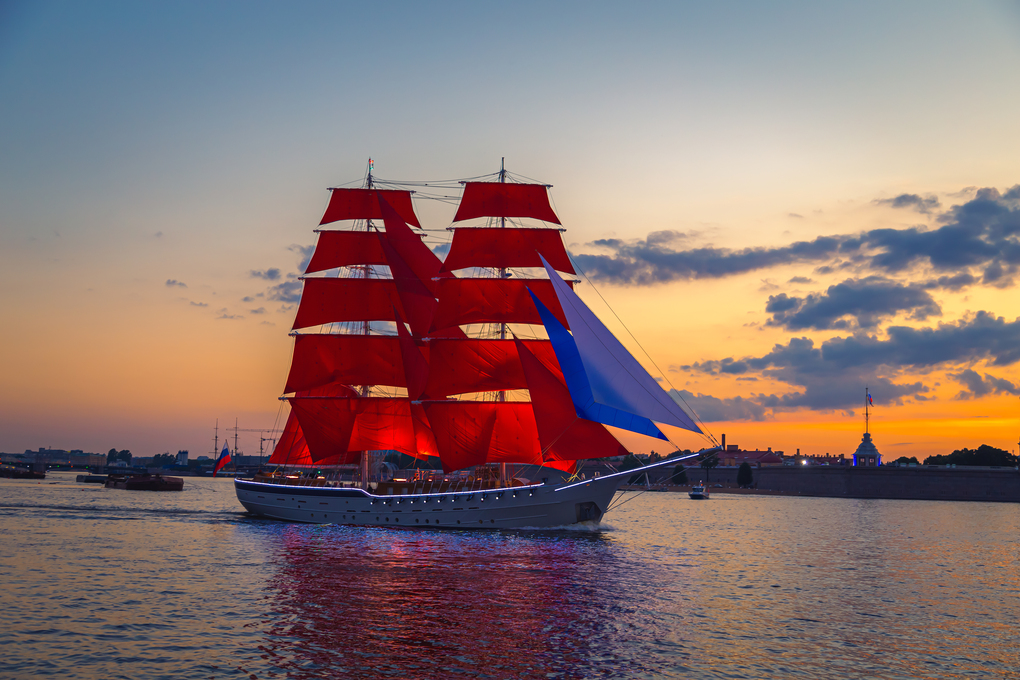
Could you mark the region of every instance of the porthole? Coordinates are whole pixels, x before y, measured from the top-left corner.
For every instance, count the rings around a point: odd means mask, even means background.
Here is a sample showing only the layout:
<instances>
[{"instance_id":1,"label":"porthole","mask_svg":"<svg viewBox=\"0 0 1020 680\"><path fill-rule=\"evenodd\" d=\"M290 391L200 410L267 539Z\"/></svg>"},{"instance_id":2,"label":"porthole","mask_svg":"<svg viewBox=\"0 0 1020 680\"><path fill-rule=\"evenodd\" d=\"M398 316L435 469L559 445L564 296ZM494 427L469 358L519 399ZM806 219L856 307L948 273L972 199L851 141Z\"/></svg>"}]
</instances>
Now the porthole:
<instances>
[{"instance_id":1,"label":"porthole","mask_svg":"<svg viewBox=\"0 0 1020 680\"><path fill-rule=\"evenodd\" d=\"M416 523L420 523L420 519L416 519L416 521L415 519Z\"/></svg>"},{"instance_id":2,"label":"porthole","mask_svg":"<svg viewBox=\"0 0 1020 680\"><path fill-rule=\"evenodd\" d=\"M461 524L461 521L459 520L457 520L457 524Z\"/></svg>"},{"instance_id":3,"label":"porthole","mask_svg":"<svg viewBox=\"0 0 1020 680\"><path fill-rule=\"evenodd\" d=\"M479 523L482 524L483 524L483 520L481 519L479 519Z\"/></svg>"},{"instance_id":4,"label":"porthole","mask_svg":"<svg viewBox=\"0 0 1020 680\"><path fill-rule=\"evenodd\" d=\"M490 523L494 523L494 519L490 519Z\"/></svg>"}]
</instances>

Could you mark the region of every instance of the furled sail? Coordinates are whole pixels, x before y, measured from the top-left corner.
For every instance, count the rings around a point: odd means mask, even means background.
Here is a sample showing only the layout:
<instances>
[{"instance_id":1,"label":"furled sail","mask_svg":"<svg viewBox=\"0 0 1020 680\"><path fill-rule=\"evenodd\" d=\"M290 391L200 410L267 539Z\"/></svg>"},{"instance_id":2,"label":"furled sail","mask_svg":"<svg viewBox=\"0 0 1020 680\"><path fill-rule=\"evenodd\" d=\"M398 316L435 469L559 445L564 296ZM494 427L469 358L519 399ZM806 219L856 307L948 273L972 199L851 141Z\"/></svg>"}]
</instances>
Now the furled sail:
<instances>
[{"instance_id":1,"label":"furled sail","mask_svg":"<svg viewBox=\"0 0 1020 680\"><path fill-rule=\"evenodd\" d=\"M564 314L570 325L570 333L536 296L535 300L555 350L574 404L579 414L588 419L666 439L652 423L662 423L701 433L700 429L683 409L671 398L546 262L545 266Z\"/></svg>"}]
</instances>

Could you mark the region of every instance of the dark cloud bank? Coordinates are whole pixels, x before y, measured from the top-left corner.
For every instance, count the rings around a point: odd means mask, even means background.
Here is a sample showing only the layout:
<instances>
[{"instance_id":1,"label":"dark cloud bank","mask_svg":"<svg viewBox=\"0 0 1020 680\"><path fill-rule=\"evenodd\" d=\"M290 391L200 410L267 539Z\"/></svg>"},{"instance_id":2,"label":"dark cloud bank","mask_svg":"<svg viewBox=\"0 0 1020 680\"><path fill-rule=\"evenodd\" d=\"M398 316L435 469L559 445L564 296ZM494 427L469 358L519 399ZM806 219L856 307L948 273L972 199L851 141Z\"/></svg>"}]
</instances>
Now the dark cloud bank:
<instances>
[{"instance_id":1,"label":"dark cloud bank","mask_svg":"<svg viewBox=\"0 0 1020 680\"><path fill-rule=\"evenodd\" d=\"M986 362L994 366L1008 366L1020 361L1020 319L1011 322L983 311L955 323L942 323L933 328L888 327L886 339L863 333L826 340L817 347L810 337L793 338L786 345L778 344L761 357L727 358L674 367L674 370L720 375L758 374L803 389L785 394L756 394L748 400L763 408L778 409L849 410L859 408L864 402L863 385L869 385L873 394L884 404L901 404L908 396L922 401L929 388L920 382L896 383L893 378L904 372L927 372L938 368ZM970 368L951 375L967 389L956 398L978 397L997 392L1016 394L1018 389L1011 382L986 374L983 378ZM723 419L759 419L747 407L732 400L705 401L712 410L708 413L726 414Z\"/></svg>"},{"instance_id":2,"label":"dark cloud bank","mask_svg":"<svg viewBox=\"0 0 1020 680\"><path fill-rule=\"evenodd\" d=\"M927 400L928 386L912 377L936 370L957 369L947 375L963 387L956 399L976 398L993 394L1020 394L1020 388L1009 381L973 370L975 363L1004 367L1020 362L1020 320L1010 321L983 310L957 321L920 329L895 324L878 333L881 324L897 316L922 321L943 314L932 293L939 290L957 291L978 284L1000 287L1010 286L1020 263L1020 184L1001 195L996 189L980 189L971 201L952 207L936 218L937 228L879 229L855 235L828 236L780 247L736 250L712 248L682 249L687 236L676 232L655 232L643 241L602 240L592 244L611 251L611 255L579 255L574 258L591 279L626 285L645 285L684 279L725 277L781 265L805 263L823 275L841 269L864 272L814 294L771 294L766 305L767 325L794 331L846 330L851 334L817 343L808 337L793 338L761 356L708 361L673 368L680 371L747 378L759 376L789 385L795 389L785 394L754 394L746 398L723 399L682 390L678 393L706 420L761 420L771 411L804 408L823 411L859 409L864 403L864 385L868 385L879 404L902 404L906 399ZM875 202L928 214L940 208L937 198L908 194ZM891 277L924 270L924 279L906 284ZM812 280L799 275L787 283L808 284Z\"/></svg>"},{"instance_id":3,"label":"dark cloud bank","mask_svg":"<svg viewBox=\"0 0 1020 680\"><path fill-rule=\"evenodd\" d=\"M995 189L980 189L974 199L950 209L937 218L943 225L936 228L878 229L852 235L827 236L773 248L761 247L736 250L712 247L681 249L687 235L674 231L652 232L645 240L602 239L588 245L610 250L612 254L578 254L573 258L587 276L594 280L626 285L642 285L698 278L718 278L783 265L800 263L820 266L823 273L837 267L858 266L882 275L895 275L917 265L927 264L940 276L927 285L958 287L979 279L966 279L977 271L983 284L1005 286L1012 282L1011 276L1020 263L1020 184L1001 194ZM937 199L903 195L887 201L895 207L920 207L930 211L939 205Z\"/></svg>"}]
</instances>

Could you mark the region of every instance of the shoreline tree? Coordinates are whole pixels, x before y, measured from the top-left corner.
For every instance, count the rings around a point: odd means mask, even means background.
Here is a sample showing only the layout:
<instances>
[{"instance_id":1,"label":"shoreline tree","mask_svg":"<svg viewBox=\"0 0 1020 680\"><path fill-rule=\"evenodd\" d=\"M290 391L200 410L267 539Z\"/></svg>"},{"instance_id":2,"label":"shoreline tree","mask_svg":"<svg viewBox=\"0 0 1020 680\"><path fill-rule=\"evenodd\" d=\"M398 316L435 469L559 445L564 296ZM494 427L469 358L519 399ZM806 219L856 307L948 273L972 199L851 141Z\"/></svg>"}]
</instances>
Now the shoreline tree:
<instances>
[{"instance_id":1,"label":"shoreline tree","mask_svg":"<svg viewBox=\"0 0 1020 680\"><path fill-rule=\"evenodd\" d=\"M701 460L700 465L704 470L705 468L706 486L710 481L710 470L715 467L718 466L719 462L717 455L713 454Z\"/></svg>"},{"instance_id":2,"label":"shoreline tree","mask_svg":"<svg viewBox=\"0 0 1020 680\"><path fill-rule=\"evenodd\" d=\"M1011 454L1007 451L984 444L975 450L965 448L954 451L948 455L932 456L925 459L924 465L943 465L950 464L962 466L991 466L1014 467L1018 465L1018 457Z\"/></svg>"},{"instance_id":3,"label":"shoreline tree","mask_svg":"<svg viewBox=\"0 0 1020 680\"><path fill-rule=\"evenodd\" d=\"M747 461L745 461L739 466L736 480L739 487L744 488L750 488L753 483L753 472L751 467Z\"/></svg>"},{"instance_id":4,"label":"shoreline tree","mask_svg":"<svg viewBox=\"0 0 1020 680\"><path fill-rule=\"evenodd\" d=\"M673 485L680 486L688 485L688 479L686 468L682 465L677 465L674 470L671 476L671 481Z\"/></svg>"}]
</instances>

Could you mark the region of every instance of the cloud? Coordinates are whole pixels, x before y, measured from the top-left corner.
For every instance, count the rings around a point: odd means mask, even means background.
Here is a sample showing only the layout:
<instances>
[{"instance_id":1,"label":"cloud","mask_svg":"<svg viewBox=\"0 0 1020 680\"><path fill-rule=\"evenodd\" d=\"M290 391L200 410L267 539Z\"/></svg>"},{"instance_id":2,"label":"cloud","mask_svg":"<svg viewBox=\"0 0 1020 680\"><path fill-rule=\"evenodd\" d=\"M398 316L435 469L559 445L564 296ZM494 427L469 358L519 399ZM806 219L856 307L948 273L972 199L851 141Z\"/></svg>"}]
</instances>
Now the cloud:
<instances>
[{"instance_id":1,"label":"cloud","mask_svg":"<svg viewBox=\"0 0 1020 680\"><path fill-rule=\"evenodd\" d=\"M264 307L260 307L258 308L249 310L249 313L255 315L259 315L267 313Z\"/></svg>"},{"instance_id":2,"label":"cloud","mask_svg":"<svg viewBox=\"0 0 1020 680\"><path fill-rule=\"evenodd\" d=\"M187 285L183 282L173 279L167 279L165 283L166 287L178 287L187 288Z\"/></svg>"},{"instance_id":3,"label":"cloud","mask_svg":"<svg viewBox=\"0 0 1020 680\"><path fill-rule=\"evenodd\" d=\"M442 243L432 248L432 252L441 260L445 260L445 258L448 254L450 249L451 243Z\"/></svg>"},{"instance_id":4,"label":"cloud","mask_svg":"<svg viewBox=\"0 0 1020 680\"><path fill-rule=\"evenodd\" d=\"M243 319L245 316L229 314L225 308L216 313L220 314L215 318L220 319L225 319L230 320Z\"/></svg>"},{"instance_id":5,"label":"cloud","mask_svg":"<svg viewBox=\"0 0 1020 680\"><path fill-rule=\"evenodd\" d=\"M739 397L722 399L708 395L700 394L695 395L687 390L670 390L671 394L682 398L683 402L690 406L702 421L706 422L729 421L761 421L765 419L766 409L762 406L752 401Z\"/></svg>"},{"instance_id":6,"label":"cloud","mask_svg":"<svg viewBox=\"0 0 1020 680\"><path fill-rule=\"evenodd\" d=\"M819 237L811 241L798 242L779 248L746 248L738 251L709 247L678 251L651 238L625 243L615 238L592 242L588 245L613 248L615 255L583 254L573 255L573 259L589 278L616 283L644 285L667 282L680 279L718 278L796 262L820 262L831 258L839 251L840 241L832 237Z\"/></svg>"},{"instance_id":7,"label":"cloud","mask_svg":"<svg viewBox=\"0 0 1020 680\"><path fill-rule=\"evenodd\" d=\"M793 284L809 284L814 282L813 280L807 277L799 276L794 276L787 282Z\"/></svg>"},{"instance_id":8,"label":"cloud","mask_svg":"<svg viewBox=\"0 0 1020 680\"><path fill-rule=\"evenodd\" d=\"M822 347L826 360L841 365L849 365L863 362L872 366L882 365L925 370L942 364L967 363L990 359L993 365L1004 366L1020 361L1020 319L1009 322L986 311L980 311L971 317L952 323L942 323L934 328L916 328L892 326L887 329L888 339L882 340L866 335L857 335L845 338L834 338L823 343Z\"/></svg>"},{"instance_id":9,"label":"cloud","mask_svg":"<svg viewBox=\"0 0 1020 680\"><path fill-rule=\"evenodd\" d=\"M269 288L266 293L266 299L288 303L296 303L300 301L302 286L302 281L298 280L292 280L290 281L285 281L275 286Z\"/></svg>"},{"instance_id":10,"label":"cloud","mask_svg":"<svg viewBox=\"0 0 1020 680\"><path fill-rule=\"evenodd\" d=\"M272 281L279 280L281 276L281 272L279 268L270 268L264 271L260 270L251 270L248 274L253 278L259 278Z\"/></svg>"},{"instance_id":11,"label":"cloud","mask_svg":"<svg viewBox=\"0 0 1020 680\"><path fill-rule=\"evenodd\" d=\"M314 245L303 246L298 244L293 244L287 249L298 254L299 256L298 270L303 273L307 268L309 262L315 249Z\"/></svg>"},{"instance_id":12,"label":"cloud","mask_svg":"<svg viewBox=\"0 0 1020 680\"><path fill-rule=\"evenodd\" d=\"M246 296L241 299L242 302L248 303L252 302L256 299L255 298L251 296Z\"/></svg>"},{"instance_id":13,"label":"cloud","mask_svg":"<svg viewBox=\"0 0 1020 680\"><path fill-rule=\"evenodd\" d=\"M574 260L591 279L626 285L647 285L678 280L725 277L789 264L812 264L820 274L851 268L890 275L923 265L949 277L980 273L983 284L1004 287L1012 284L1012 276L1020 267L1020 189L1020 184L1001 194L996 189L979 189L971 200L951 208L938 217L939 228L917 226L904 229L877 229L856 234L825 236L784 246L732 249L709 247L682 249L676 232L654 232L643 240L604 239L591 242L587 246L611 252L573 254ZM888 201L899 201L903 205L932 205L929 199L904 195Z\"/></svg>"},{"instance_id":14,"label":"cloud","mask_svg":"<svg viewBox=\"0 0 1020 680\"><path fill-rule=\"evenodd\" d=\"M190 306L203 307L208 307L208 303L202 302L189 301Z\"/></svg>"},{"instance_id":15,"label":"cloud","mask_svg":"<svg viewBox=\"0 0 1020 680\"><path fill-rule=\"evenodd\" d=\"M962 400L981 397L995 393L1003 393L1015 395L1020 395L1020 387L1007 380L995 377L986 373L983 377L972 369L966 369L961 372L948 375L964 385L967 389L958 393L955 399Z\"/></svg>"},{"instance_id":16,"label":"cloud","mask_svg":"<svg viewBox=\"0 0 1020 680\"><path fill-rule=\"evenodd\" d=\"M803 215L796 213L790 212L789 214L788 212L788 217L798 219L803 219Z\"/></svg>"},{"instance_id":17,"label":"cloud","mask_svg":"<svg viewBox=\"0 0 1020 680\"><path fill-rule=\"evenodd\" d=\"M803 298L789 296L785 293L769 297L765 310L773 315L766 325L783 327L794 332L807 329L826 330L830 329L871 328L877 325L882 318L892 316L904 311L910 312L910 318L920 320L941 314L941 309L928 292L917 286L906 286L883 277L872 276L862 279L849 279L829 287L825 293L807 295ZM849 321L846 317L852 317L854 321Z\"/></svg>"},{"instance_id":18,"label":"cloud","mask_svg":"<svg viewBox=\"0 0 1020 680\"><path fill-rule=\"evenodd\" d=\"M766 408L777 409L807 408L813 410L853 409L861 404L864 386L869 385L874 396L886 404L900 404L907 396L921 401L930 388L922 382L897 383L896 379L906 373L987 361L996 366L1005 366L1020 362L1020 319L1010 322L983 311L969 318L928 328L889 327L887 340L863 333L827 340L817 347L810 337L793 338L786 344L777 344L764 356L712 360L678 367L678 370L700 372L711 375L760 376L796 387L802 390L785 394L755 395L750 400ZM995 390L1013 394L1017 389L1012 383L986 375L982 382ZM966 370L953 376L969 387L973 395L979 386Z\"/></svg>"},{"instance_id":19,"label":"cloud","mask_svg":"<svg viewBox=\"0 0 1020 680\"><path fill-rule=\"evenodd\" d=\"M157 231L154 235L155 238L160 238L163 236L163 232L161 231Z\"/></svg>"},{"instance_id":20,"label":"cloud","mask_svg":"<svg viewBox=\"0 0 1020 680\"><path fill-rule=\"evenodd\" d=\"M881 205L887 205L896 208L911 208L923 213L928 213L942 206L937 197L933 196L923 197L916 194L902 194L890 199L877 199L872 202Z\"/></svg>"}]
</instances>

